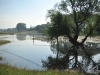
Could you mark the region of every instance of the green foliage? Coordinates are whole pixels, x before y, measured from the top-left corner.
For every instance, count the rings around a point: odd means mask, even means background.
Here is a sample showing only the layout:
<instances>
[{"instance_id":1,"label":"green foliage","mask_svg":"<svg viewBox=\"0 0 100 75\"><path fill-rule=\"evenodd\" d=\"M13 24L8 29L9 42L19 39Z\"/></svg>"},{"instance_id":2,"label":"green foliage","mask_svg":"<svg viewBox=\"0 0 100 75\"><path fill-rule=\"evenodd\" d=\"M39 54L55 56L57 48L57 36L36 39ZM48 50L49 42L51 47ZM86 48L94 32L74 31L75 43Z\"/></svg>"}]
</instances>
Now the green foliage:
<instances>
[{"instance_id":1,"label":"green foliage","mask_svg":"<svg viewBox=\"0 0 100 75\"><path fill-rule=\"evenodd\" d=\"M48 28L49 27L43 29L43 35L49 36L48 35Z\"/></svg>"},{"instance_id":2,"label":"green foliage","mask_svg":"<svg viewBox=\"0 0 100 75\"><path fill-rule=\"evenodd\" d=\"M18 32L26 30L26 24L24 23L18 23L16 27L16 28Z\"/></svg>"},{"instance_id":3,"label":"green foliage","mask_svg":"<svg viewBox=\"0 0 100 75\"><path fill-rule=\"evenodd\" d=\"M4 32L0 32L0 34L10 34L12 33Z\"/></svg>"},{"instance_id":4,"label":"green foliage","mask_svg":"<svg viewBox=\"0 0 100 75\"><path fill-rule=\"evenodd\" d=\"M94 26L95 28L91 33L89 36L93 36L97 35L97 31L95 25L97 24L94 24L98 22L96 22L97 18L98 15L94 15L92 16L88 19L87 18L87 22L85 26L84 27L83 29L82 27L82 33L83 35L87 35L87 33L89 33L92 28L93 30ZM97 26L98 28L98 25Z\"/></svg>"},{"instance_id":5,"label":"green foliage","mask_svg":"<svg viewBox=\"0 0 100 75\"><path fill-rule=\"evenodd\" d=\"M6 40L0 40L0 45L4 45L5 44L10 43L10 41Z\"/></svg>"},{"instance_id":6,"label":"green foliage","mask_svg":"<svg viewBox=\"0 0 100 75\"><path fill-rule=\"evenodd\" d=\"M4 58L0 57L0 61L1 60Z\"/></svg>"},{"instance_id":7,"label":"green foliage","mask_svg":"<svg viewBox=\"0 0 100 75\"><path fill-rule=\"evenodd\" d=\"M48 26L47 24L41 24L43 25L38 25L33 28L30 28L29 31L33 31L34 30L40 32L38 33L43 33L44 31Z\"/></svg>"},{"instance_id":8,"label":"green foliage","mask_svg":"<svg viewBox=\"0 0 100 75\"><path fill-rule=\"evenodd\" d=\"M44 28L46 27L46 24L41 24L43 25L38 25L33 29L39 32L40 33L42 33Z\"/></svg>"},{"instance_id":9,"label":"green foliage","mask_svg":"<svg viewBox=\"0 0 100 75\"><path fill-rule=\"evenodd\" d=\"M53 12L55 11L51 12L51 11L52 10L48 11L48 14L51 19L51 25L49 25L49 26L46 30L46 34L52 38L57 38L58 36L67 35L65 34L70 34L71 28L70 27L72 23L70 23L69 17L70 19L69 15L65 15L64 13L64 15L60 12ZM50 12L50 13L49 14L49 12ZM51 14L52 14L52 15L51 16Z\"/></svg>"},{"instance_id":10,"label":"green foliage","mask_svg":"<svg viewBox=\"0 0 100 75\"><path fill-rule=\"evenodd\" d=\"M56 4L54 9L48 10L47 18L48 16L51 20L51 26L48 30L48 35L52 37L57 37L62 35L66 35L69 39L69 41L73 44L79 44L79 42L77 40L80 35L84 33L86 35L84 39L84 40L81 41L81 44L84 43L88 36L94 36L92 35L96 34L96 30L95 32L96 27L100 26L100 20L98 16L100 16L99 12L100 10L100 2L97 0L60 0L62 1L58 4Z\"/></svg>"}]
</instances>

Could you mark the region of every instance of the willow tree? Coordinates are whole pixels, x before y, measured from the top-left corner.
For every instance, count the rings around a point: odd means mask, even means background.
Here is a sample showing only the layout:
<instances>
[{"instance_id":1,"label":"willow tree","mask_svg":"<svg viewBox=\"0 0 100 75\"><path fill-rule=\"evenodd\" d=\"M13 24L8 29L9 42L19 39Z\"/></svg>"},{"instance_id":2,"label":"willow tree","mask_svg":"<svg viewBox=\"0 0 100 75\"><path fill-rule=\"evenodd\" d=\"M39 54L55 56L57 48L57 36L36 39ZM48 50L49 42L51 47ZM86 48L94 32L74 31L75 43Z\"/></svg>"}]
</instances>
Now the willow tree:
<instances>
[{"instance_id":1,"label":"willow tree","mask_svg":"<svg viewBox=\"0 0 100 75\"><path fill-rule=\"evenodd\" d=\"M56 4L54 7L54 9L48 10L48 15L46 16L50 17L51 21L51 27L49 27L48 34L50 34L50 36L54 37L58 36L57 37L61 35L66 35L69 39L69 40L73 45L77 45L77 46L81 45L86 41L87 37L91 35L94 32L95 28L99 26L100 24L100 12L99 14L100 8L100 2L97 0L62 0L61 2ZM78 40L78 39L82 32L86 32L84 31L88 30L85 34L85 36L80 43Z\"/></svg>"}]
</instances>

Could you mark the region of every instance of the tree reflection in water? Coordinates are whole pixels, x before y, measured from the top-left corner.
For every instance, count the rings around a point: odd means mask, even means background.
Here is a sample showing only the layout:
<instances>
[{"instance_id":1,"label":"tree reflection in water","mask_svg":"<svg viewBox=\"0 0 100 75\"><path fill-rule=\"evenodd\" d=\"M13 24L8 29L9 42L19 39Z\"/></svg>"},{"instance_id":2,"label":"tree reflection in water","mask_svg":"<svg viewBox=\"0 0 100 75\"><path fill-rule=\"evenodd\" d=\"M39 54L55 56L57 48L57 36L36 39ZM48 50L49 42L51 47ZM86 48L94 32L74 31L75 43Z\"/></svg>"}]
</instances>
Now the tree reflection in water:
<instances>
[{"instance_id":1,"label":"tree reflection in water","mask_svg":"<svg viewBox=\"0 0 100 75\"><path fill-rule=\"evenodd\" d=\"M59 42L59 48L60 50L58 55L59 55L57 59L56 58L56 57L49 56L47 59L48 60L43 60L42 63L43 63L43 67L46 67L48 69L57 69L61 70L70 69L79 69L79 70L84 72L88 72L90 68L91 68L98 64L100 62L94 62L93 58L92 60L93 56L94 55L98 53L97 48L99 51L100 47L99 49L98 44L94 43L89 43L89 42L84 45L85 46L81 46L75 47L77 46L71 46L73 45L68 42L60 41ZM51 44L51 49L54 54L57 54L58 53L56 47L57 49L57 45L56 41L52 41Z\"/></svg>"},{"instance_id":2,"label":"tree reflection in water","mask_svg":"<svg viewBox=\"0 0 100 75\"><path fill-rule=\"evenodd\" d=\"M21 41L26 40L26 34L18 34L17 33L16 38Z\"/></svg>"}]
</instances>

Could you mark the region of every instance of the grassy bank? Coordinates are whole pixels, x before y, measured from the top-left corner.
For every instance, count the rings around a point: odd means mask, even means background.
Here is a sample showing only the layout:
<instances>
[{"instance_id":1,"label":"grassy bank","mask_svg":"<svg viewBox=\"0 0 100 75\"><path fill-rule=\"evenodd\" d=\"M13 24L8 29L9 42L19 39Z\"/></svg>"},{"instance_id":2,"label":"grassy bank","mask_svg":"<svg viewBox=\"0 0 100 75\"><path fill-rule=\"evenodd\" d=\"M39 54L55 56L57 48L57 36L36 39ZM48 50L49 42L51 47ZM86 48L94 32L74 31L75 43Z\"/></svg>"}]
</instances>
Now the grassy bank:
<instances>
[{"instance_id":1,"label":"grassy bank","mask_svg":"<svg viewBox=\"0 0 100 75\"><path fill-rule=\"evenodd\" d=\"M0 40L0 45L4 45L5 44L10 43L10 41L6 40Z\"/></svg>"},{"instance_id":2,"label":"grassy bank","mask_svg":"<svg viewBox=\"0 0 100 75\"><path fill-rule=\"evenodd\" d=\"M53 71L54 70L46 71L42 71L32 70L20 69L13 67L1 64L0 65L0 75L84 75L82 73L74 72L69 73L67 72Z\"/></svg>"},{"instance_id":3,"label":"grassy bank","mask_svg":"<svg viewBox=\"0 0 100 75\"><path fill-rule=\"evenodd\" d=\"M0 36L1 35L11 34L12 33L6 32L0 32Z\"/></svg>"}]
</instances>

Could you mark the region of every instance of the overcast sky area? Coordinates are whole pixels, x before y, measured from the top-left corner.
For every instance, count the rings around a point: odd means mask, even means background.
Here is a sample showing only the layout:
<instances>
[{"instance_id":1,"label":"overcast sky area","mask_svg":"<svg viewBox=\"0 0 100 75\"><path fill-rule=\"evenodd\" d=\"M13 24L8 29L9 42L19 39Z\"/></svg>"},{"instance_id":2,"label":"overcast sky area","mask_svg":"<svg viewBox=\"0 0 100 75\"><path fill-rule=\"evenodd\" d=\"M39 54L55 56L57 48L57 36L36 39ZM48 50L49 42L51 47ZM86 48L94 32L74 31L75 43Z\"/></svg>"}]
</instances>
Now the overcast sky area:
<instances>
[{"instance_id":1,"label":"overcast sky area","mask_svg":"<svg viewBox=\"0 0 100 75\"><path fill-rule=\"evenodd\" d=\"M7 28L15 28L18 22L19 23L26 23L27 28L31 27L29 26L34 26L42 24L45 24L49 21L45 19L47 18L45 17L47 13L47 10L52 9L50 8L54 8L53 7L56 2L60 2L62 0L0 0L0 29Z\"/></svg>"}]
</instances>

